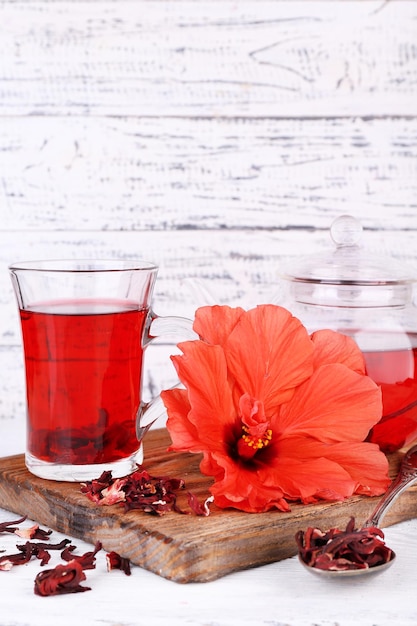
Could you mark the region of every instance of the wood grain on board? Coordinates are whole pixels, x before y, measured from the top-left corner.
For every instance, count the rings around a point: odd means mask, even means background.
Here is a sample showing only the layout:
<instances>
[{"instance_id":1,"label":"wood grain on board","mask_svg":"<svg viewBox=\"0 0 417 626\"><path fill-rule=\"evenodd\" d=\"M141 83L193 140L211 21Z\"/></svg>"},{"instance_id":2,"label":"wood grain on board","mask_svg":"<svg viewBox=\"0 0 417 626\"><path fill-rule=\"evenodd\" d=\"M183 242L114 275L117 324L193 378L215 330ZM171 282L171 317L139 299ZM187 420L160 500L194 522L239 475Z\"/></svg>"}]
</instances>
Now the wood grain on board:
<instances>
[{"instance_id":1,"label":"wood grain on board","mask_svg":"<svg viewBox=\"0 0 417 626\"><path fill-rule=\"evenodd\" d=\"M183 515L171 512L159 517L136 511L125 513L119 505L100 507L92 503L81 493L79 484L49 481L32 476L25 468L23 457L19 455L0 459L0 506L21 515L26 515L55 530L93 543L101 541L105 550L113 550L140 566L168 579L181 583L210 581L235 571L254 567L296 555L295 532L312 525L325 529L336 526L344 527L352 515L359 525L364 522L379 499L355 496L344 502L294 505L288 514L276 511L260 514L250 514L234 510L222 510L211 504L210 516ZM184 478L187 492L191 491L201 499L208 497L211 479L199 473L199 455L167 453L170 438L165 429L149 431L145 441L145 456L144 467L154 476L172 476ZM417 488L410 488L396 502L383 521L383 527L417 516ZM400 455L391 458L391 470L394 475L397 470ZM186 509L186 492L178 502Z\"/></svg>"}]
</instances>

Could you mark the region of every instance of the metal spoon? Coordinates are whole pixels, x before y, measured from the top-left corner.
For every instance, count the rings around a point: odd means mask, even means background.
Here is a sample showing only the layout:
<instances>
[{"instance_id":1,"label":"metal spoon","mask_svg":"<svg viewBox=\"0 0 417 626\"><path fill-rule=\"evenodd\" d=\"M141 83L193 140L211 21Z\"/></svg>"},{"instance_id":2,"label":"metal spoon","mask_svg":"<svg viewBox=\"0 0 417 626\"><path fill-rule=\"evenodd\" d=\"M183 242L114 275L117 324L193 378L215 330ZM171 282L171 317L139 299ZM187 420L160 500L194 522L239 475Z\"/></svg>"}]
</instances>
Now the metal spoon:
<instances>
[{"instance_id":1,"label":"metal spoon","mask_svg":"<svg viewBox=\"0 0 417 626\"><path fill-rule=\"evenodd\" d=\"M417 445L413 445L403 457L397 477L394 479L389 488L377 505L373 512L363 525L363 528L368 528L374 526L378 527L383 517L402 492L417 481ZM306 569L315 574L322 576L334 578L339 577L347 577L380 573L392 565L396 557L395 553L392 551L390 560L380 565L364 569L336 570L332 570L322 569L308 565L299 554L299 560Z\"/></svg>"}]
</instances>

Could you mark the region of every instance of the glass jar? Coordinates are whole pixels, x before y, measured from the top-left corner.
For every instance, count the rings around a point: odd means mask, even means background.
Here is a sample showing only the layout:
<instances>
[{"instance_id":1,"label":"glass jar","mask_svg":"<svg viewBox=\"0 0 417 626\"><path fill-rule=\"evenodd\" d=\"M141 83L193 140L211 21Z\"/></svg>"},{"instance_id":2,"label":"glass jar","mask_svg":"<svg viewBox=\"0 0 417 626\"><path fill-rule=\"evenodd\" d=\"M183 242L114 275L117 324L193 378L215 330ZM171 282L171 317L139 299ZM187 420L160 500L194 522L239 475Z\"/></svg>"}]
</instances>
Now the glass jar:
<instances>
[{"instance_id":1,"label":"glass jar","mask_svg":"<svg viewBox=\"0 0 417 626\"><path fill-rule=\"evenodd\" d=\"M417 277L414 271L393 259L366 254L360 244L362 226L354 217L343 215L334 221L329 232L336 246L330 253L295 260L282 273L286 295L283 305L302 321L309 332L326 328L351 336L356 342L364 355L367 374L382 388L383 414L381 421L372 429L368 439L378 444L386 452L391 452L409 444L417 439L417 311L413 301L413 292Z\"/></svg>"}]
</instances>

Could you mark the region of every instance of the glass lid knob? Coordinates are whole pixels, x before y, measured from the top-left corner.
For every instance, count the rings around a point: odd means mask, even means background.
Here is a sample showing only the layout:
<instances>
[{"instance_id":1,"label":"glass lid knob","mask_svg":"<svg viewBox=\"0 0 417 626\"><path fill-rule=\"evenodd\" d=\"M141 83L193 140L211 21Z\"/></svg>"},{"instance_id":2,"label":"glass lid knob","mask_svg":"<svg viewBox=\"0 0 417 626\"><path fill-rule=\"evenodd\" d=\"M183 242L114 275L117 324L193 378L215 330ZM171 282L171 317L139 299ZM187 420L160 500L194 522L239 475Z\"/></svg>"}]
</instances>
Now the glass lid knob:
<instances>
[{"instance_id":1,"label":"glass lid knob","mask_svg":"<svg viewBox=\"0 0 417 626\"><path fill-rule=\"evenodd\" d=\"M348 215L342 215L334 220L330 229L330 234L333 241L337 246L354 246L358 244L361 238L363 228L360 222L352 216Z\"/></svg>"}]
</instances>

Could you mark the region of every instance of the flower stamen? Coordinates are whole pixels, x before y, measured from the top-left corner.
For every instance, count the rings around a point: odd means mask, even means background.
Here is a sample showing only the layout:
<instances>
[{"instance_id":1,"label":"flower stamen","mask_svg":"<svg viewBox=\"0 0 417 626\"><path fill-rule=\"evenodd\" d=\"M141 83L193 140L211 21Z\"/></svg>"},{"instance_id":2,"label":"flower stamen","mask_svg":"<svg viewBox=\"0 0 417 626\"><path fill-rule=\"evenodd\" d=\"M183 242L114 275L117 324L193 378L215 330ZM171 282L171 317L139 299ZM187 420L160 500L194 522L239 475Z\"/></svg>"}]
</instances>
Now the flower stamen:
<instances>
[{"instance_id":1,"label":"flower stamen","mask_svg":"<svg viewBox=\"0 0 417 626\"><path fill-rule=\"evenodd\" d=\"M249 434L249 428L243 424L242 429L243 433L242 435L242 439L249 447L253 447L255 451L261 449L269 444L272 439L272 429L267 429L263 437L259 437L253 436Z\"/></svg>"},{"instance_id":2,"label":"flower stamen","mask_svg":"<svg viewBox=\"0 0 417 626\"><path fill-rule=\"evenodd\" d=\"M250 428L243 424L242 427L242 435L237 443L237 447L238 453L241 458L248 459L252 458L258 451L269 445L272 439L272 429L267 428L261 436L258 434L254 435L250 433Z\"/></svg>"}]
</instances>

